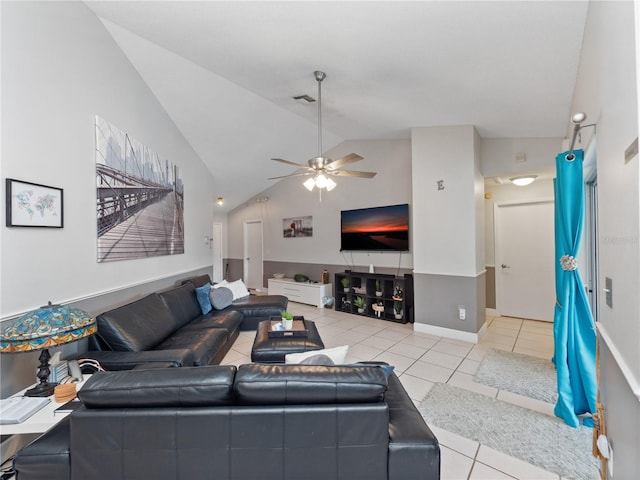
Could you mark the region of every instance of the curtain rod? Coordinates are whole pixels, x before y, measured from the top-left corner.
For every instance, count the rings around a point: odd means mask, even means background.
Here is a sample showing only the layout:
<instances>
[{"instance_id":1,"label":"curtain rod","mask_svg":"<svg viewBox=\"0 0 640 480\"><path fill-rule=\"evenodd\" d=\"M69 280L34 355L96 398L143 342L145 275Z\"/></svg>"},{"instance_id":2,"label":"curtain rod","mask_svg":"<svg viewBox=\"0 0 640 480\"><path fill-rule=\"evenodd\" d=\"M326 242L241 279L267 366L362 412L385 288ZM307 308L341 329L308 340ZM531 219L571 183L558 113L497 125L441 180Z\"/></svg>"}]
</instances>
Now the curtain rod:
<instances>
[{"instance_id":1,"label":"curtain rod","mask_svg":"<svg viewBox=\"0 0 640 480\"><path fill-rule=\"evenodd\" d=\"M592 126L596 127L596 124L582 125L580 124L586 120L586 114L582 112L578 112L572 116L571 120L574 125L574 129L572 138L570 146L568 153L565 158L566 160L572 162L575 158L574 152L573 154L576 139L581 129Z\"/></svg>"}]
</instances>

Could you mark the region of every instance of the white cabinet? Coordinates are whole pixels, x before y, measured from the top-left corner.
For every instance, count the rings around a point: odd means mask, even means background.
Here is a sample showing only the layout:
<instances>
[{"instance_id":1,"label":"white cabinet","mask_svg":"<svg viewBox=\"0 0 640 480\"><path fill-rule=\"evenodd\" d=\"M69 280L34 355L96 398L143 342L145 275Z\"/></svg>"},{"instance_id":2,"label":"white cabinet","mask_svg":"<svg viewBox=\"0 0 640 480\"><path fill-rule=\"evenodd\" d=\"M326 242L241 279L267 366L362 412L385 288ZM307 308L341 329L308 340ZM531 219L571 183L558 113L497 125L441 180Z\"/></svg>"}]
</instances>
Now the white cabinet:
<instances>
[{"instance_id":1,"label":"white cabinet","mask_svg":"<svg viewBox=\"0 0 640 480\"><path fill-rule=\"evenodd\" d=\"M323 297L332 295L332 284L328 284L297 282L290 278L276 279L270 278L268 281L268 291L269 295L282 295L287 297L290 301L308 304L315 305L319 308L324 308Z\"/></svg>"}]
</instances>

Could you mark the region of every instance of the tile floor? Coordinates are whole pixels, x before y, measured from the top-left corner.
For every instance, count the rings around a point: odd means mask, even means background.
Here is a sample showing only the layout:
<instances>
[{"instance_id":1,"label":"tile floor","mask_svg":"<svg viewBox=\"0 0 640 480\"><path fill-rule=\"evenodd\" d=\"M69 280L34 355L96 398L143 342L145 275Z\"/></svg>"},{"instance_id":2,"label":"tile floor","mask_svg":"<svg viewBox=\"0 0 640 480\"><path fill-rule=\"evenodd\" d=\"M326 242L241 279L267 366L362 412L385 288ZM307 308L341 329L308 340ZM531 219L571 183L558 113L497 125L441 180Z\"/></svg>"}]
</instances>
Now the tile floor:
<instances>
[{"instance_id":1,"label":"tile floor","mask_svg":"<svg viewBox=\"0 0 640 480\"><path fill-rule=\"evenodd\" d=\"M348 362L380 360L395 366L395 371L412 399L418 406L435 382L449 383L548 414L553 416L553 405L489 387L473 382L473 377L486 351L494 348L551 359L553 352L553 335L551 323L503 317L487 318L488 328L478 345L415 332L410 324L404 325L290 302L289 311L314 321L327 348L349 344ZM446 480L494 480L507 479L530 480L563 480L559 476L487 447L438 428L431 427L441 444L441 479ZM222 363L237 365L250 362L250 352L255 332L242 332Z\"/></svg>"}]
</instances>

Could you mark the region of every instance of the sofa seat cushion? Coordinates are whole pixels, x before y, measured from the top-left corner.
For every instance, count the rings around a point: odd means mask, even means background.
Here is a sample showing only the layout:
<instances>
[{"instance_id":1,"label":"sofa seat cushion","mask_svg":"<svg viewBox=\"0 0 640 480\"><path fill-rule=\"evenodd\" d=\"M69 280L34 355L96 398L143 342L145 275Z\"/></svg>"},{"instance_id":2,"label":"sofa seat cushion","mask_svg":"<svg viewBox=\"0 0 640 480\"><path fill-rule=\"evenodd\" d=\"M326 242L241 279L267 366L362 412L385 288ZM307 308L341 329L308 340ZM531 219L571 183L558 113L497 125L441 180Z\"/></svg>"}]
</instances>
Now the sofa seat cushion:
<instances>
[{"instance_id":1,"label":"sofa seat cushion","mask_svg":"<svg viewBox=\"0 0 640 480\"><path fill-rule=\"evenodd\" d=\"M266 295L264 296L252 295L243 299L235 300L229 308L238 311L242 312L245 317L258 316L262 317L267 316L276 316L280 317L282 311L287 309L288 301L287 297L280 295Z\"/></svg>"},{"instance_id":2,"label":"sofa seat cushion","mask_svg":"<svg viewBox=\"0 0 640 480\"><path fill-rule=\"evenodd\" d=\"M206 315L201 315L184 328L188 329L211 328L223 328L227 330L231 336L237 331L239 330L244 318L240 312L236 311L229 311L227 310L223 312L211 312Z\"/></svg>"},{"instance_id":3,"label":"sofa seat cushion","mask_svg":"<svg viewBox=\"0 0 640 480\"><path fill-rule=\"evenodd\" d=\"M193 366L209 365L218 352L224 349L229 337L227 329L221 328L192 328L184 327L167 338L154 348L155 350L176 349L188 349L193 353L194 359Z\"/></svg>"},{"instance_id":4,"label":"sofa seat cushion","mask_svg":"<svg viewBox=\"0 0 640 480\"><path fill-rule=\"evenodd\" d=\"M180 327L173 318L169 310L157 294L153 293L141 299L101 314L96 317L98 328L97 334L100 338L100 343L108 349L118 351L140 351L151 350Z\"/></svg>"},{"instance_id":5,"label":"sofa seat cushion","mask_svg":"<svg viewBox=\"0 0 640 480\"><path fill-rule=\"evenodd\" d=\"M92 375L77 394L87 408L148 408L226 406L233 404L234 400L232 387L237 367L231 366L210 366L123 371L117 372L103 372Z\"/></svg>"},{"instance_id":6,"label":"sofa seat cushion","mask_svg":"<svg viewBox=\"0 0 640 480\"><path fill-rule=\"evenodd\" d=\"M182 326L186 325L194 319L202 315L202 309L197 299L194 286L190 282L160 293L158 295L171 313L177 325Z\"/></svg>"},{"instance_id":7,"label":"sofa seat cushion","mask_svg":"<svg viewBox=\"0 0 640 480\"><path fill-rule=\"evenodd\" d=\"M387 380L382 370L374 366L332 366L245 364L238 368L234 385L234 390L238 404L249 405L333 404L338 403L374 403L383 401L387 386Z\"/></svg>"}]
</instances>

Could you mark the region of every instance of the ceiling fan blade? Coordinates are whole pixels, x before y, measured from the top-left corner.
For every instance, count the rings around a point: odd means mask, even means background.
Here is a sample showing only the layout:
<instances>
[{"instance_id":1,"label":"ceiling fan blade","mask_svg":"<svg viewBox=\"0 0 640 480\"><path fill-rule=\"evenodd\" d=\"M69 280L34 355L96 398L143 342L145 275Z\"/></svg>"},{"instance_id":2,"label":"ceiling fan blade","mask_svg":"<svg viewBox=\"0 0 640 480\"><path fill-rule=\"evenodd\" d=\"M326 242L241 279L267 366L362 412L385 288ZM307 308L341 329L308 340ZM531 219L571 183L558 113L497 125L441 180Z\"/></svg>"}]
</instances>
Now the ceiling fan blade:
<instances>
[{"instance_id":1,"label":"ceiling fan blade","mask_svg":"<svg viewBox=\"0 0 640 480\"><path fill-rule=\"evenodd\" d=\"M290 177L305 176L309 176L314 174L314 172L302 172L298 173L294 173L287 175L272 177L268 178L268 180L278 179Z\"/></svg>"},{"instance_id":2,"label":"ceiling fan blade","mask_svg":"<svg viewBox=\"0 0 640 480\"><path fill-rule=\"evenodd\" d=\"M372 178L378 173L376 172L351 171L345 170L340 170L336 171L328 171L329 174L337 176L342 176L346 177L348 176L353 177L368 178Z\"/></svg>"},{"instance_id":3,"label":"ceiling fan blade","mask_svg":"<svg viewBox=\"0 0 640 480\"><path fill-rule=\"evenodd\" d=\"M300 164L287 160L278 158L271 158L271 160L276 161L283 163L301 168L309 168L309 166L308 165Z\"/></svg>"},{"instance_id":4,"label":"ceiling fan blade","mask_svg":"<svg viewBox=\"0 0 640 480\"><path fill-rule=\"evenodd\" d=\"M333 171L351 163L362 160L364 158L356 153L351 153L341 158L327 164L325 168L330 171Z\"/></svg>"}]
</instances>

